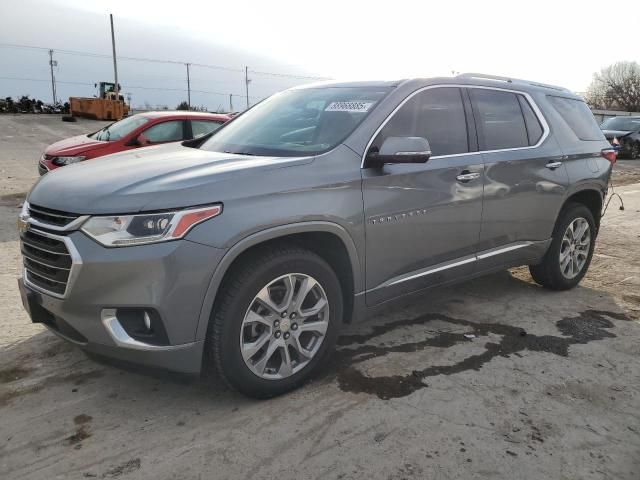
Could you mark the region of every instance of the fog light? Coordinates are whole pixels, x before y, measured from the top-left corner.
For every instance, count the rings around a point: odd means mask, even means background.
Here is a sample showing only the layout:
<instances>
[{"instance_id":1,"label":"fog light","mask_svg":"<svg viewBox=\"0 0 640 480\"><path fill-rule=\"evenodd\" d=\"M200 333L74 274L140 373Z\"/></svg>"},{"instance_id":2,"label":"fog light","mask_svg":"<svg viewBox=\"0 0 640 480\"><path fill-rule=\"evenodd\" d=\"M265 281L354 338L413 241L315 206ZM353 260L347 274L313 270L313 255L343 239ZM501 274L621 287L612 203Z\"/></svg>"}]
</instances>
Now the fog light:
<instances>
[{"instance_id":1,"label":"fog light","mask_svg":"<svg viewBox=\"0 0 640 480\"><path fill-rule=\"evenodd\" d=\"M169 345L168 335L158 312L153 309L141 307L122 307L116 309L116 317L121 326L130 337L138 341L153 345Z\"/></svg>"}]
</instances>

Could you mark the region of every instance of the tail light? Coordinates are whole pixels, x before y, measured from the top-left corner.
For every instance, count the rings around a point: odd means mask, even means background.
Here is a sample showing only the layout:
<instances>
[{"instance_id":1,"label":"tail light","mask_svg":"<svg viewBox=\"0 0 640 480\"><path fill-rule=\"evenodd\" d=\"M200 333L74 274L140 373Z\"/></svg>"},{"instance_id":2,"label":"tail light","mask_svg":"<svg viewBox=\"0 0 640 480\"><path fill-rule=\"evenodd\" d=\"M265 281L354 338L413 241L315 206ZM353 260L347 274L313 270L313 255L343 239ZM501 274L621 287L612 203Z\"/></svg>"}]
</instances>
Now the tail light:
<instances>
[{"instance_id":1,"label":"tail light","mask_svg":"<svg viewBox=\"0 0 640 480\"><path fill-rule=\"evenodd\" d=\"M614 148L606 148L601 150L601 156L608 160L613 166L616 163L618 151Z\"/></svg>"}]
</instances>

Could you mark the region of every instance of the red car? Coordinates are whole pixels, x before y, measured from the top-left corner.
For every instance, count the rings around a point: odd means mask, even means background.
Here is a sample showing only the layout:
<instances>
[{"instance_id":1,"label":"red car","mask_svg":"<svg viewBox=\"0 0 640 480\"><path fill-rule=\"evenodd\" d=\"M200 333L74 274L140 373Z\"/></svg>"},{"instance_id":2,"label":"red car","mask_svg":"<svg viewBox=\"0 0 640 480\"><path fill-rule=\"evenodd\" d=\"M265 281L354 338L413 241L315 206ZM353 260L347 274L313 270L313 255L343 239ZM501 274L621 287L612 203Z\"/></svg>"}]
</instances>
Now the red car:
<instances>
[{"instance_id":1,"label":"red car","mask_svg":"<svg viewBox=\"0 0 640 480\"><path fill-rule=\"evenodd\" d=\"M94 133L72 137L55 143L46 148L39 162L38 169L41 176L51 170L70 164L140 147L165 143L182 141L200 137L218 129L221 125L231 119L231 115L196 112L188 112L162 111L137 114L116 122Z\"/></svg>"}]
</instances>

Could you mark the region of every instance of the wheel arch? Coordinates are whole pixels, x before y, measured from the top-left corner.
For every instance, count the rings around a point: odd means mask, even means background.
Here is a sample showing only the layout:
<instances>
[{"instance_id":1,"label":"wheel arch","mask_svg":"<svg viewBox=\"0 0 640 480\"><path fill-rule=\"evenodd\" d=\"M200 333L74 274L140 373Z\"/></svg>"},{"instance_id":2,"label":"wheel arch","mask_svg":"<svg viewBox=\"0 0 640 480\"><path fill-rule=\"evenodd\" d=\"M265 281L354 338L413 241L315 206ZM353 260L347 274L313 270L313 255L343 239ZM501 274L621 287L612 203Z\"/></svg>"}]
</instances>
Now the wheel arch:
<instances>
[{"instance_id":1,"label":"wheel arch","mask_svg":"<svg viewBox=\"0 0 640 480\"><path fill-rule=\"evenodd\" d=\"M566 198L558 215L558 219L561 213L569 203L579 203L585 205L592 213L597 230L599 229L604 197L600 186L590 185L586 185L578 190L573 192Z\"/></svg>"},{"instance_id":2,"label":"wheel arch","mask_svg":"<svg viewBox=\"0 0 640 480\"><path fill-rule=\"evenodd\" d=\"M225 277L232 267L238 261L246 254L258 247L263 247L269 244L293 243L313 251L318 254L330 264L340 279L344 300L344 318L348 321L351 317L354 304L354 295L362 290L363 283L361 265L355 244L348 232L341 226L331 222L315 221L284 225L257 232L244 238L232 246L226 253L213 272L201 309L196 332L196 341L204 340L213 308L221 285Z\"/></svg>"}]
</instances>

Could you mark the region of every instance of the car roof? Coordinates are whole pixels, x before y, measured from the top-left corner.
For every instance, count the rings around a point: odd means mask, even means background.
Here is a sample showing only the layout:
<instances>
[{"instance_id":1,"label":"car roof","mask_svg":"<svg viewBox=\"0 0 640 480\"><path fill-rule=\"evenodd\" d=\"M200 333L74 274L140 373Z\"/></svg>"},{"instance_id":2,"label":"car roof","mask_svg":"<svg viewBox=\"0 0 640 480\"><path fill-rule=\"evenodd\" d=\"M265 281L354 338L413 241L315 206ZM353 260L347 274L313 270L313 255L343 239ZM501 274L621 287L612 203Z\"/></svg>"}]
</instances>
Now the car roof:
<instances>
[{"instance_id":1,"label":"car roof","mask_svg":"<svg viewBox=\"0 0 640 480\"><path fill-rule=\"evenodd\" d=\"M402 80L397 80L393 81L352 81L348 82L326 81L318 82L292 87L291 90L300 89L327 88L348 88L371 87L375 88L378 87L395 87L402 83Z\"/></svg>"},{"instance_id":2,"label":"car roof","mask_svg":"<svg viewBox=\"0 0 640 480\"><path fill-rule=\"evenodd\" d=\"M185 111L177 110L173 111L167 110L169 111L160 111L142 112L135 115L137 115L149 118L176 117L189 117L209 119L216 120L227 120L232 117L227 114L220 114L205 112Z\"/></svg>"},{"instance_id":3,"label":"car roof","mask_svg":"<svg viewBox=\"0 0 640 480\"><path fill-rule=\"evenodd\" d=\"M451 77L412 78L403 80L387 81L343 82L322 82L295 87L294 89L335 87L395 87L420 88L425 86L441 84L451 84L469 86L497 87L501 88L527 92L541 92L551 95L560 96L580 100L584 100L566 88L534 81L477 73L466 73Z\"/></svg>"}]
</instances>

